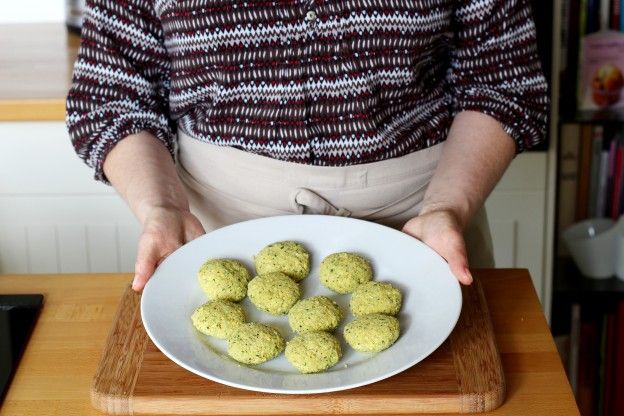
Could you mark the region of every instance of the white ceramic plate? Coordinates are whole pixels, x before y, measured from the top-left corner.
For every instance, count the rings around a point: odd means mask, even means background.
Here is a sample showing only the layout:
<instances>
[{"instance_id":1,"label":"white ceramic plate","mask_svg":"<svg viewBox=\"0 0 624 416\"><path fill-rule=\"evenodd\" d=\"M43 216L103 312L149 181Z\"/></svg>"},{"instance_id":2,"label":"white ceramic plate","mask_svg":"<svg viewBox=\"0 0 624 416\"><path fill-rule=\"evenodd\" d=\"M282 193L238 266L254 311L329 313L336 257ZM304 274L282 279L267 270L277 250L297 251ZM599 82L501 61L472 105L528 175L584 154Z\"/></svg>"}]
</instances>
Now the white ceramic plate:
<instances>
[{"instance_id":1,"label":"white ceramic plate","mask_svg":"<svg viewBox=\"0 0 624 416\"><path fill-rule=\"evenodd\" d=\"M158 268L144 290L141 302L143 324L153 342L169 358L184 368L203 377L234 387L264 392L296 394L321 393L348 389L376 382L405 370L427 357L449 336L459 316L462 301L460 287L445 261L425 244L401 232L373 223L349 218L311 215L292 215L253 220L221 228L185 245L170 255ZM303 296L328 295L340 304L345 315L342 326L336 332L343 345L343 358L336 366L321 374L301 375L287 361L284 355L261 365L252 367L239 364L226 355L227 342L199 334L193 327L190 318L194 309L207 300L198 283L196 275L201 264L208 258L233 258L241 260L253 271L252 257L266 245L280 240L293 240L303 243L312 255L311 274L302 282ZM326 255L343 251L358 252L372 261L375 280L390 282L400 288L405 298L399 316L401 335L395 344L385 351L374 355L356 352L346 345L342 336L344 324L354 319L348 308L350 295L338 295L321 286L318 276L319 264ZM259 311L246 298L243 303L250 320L276 326L288 341L293 335L285 317L274 317Z\"/></svg>"}]
</instances>

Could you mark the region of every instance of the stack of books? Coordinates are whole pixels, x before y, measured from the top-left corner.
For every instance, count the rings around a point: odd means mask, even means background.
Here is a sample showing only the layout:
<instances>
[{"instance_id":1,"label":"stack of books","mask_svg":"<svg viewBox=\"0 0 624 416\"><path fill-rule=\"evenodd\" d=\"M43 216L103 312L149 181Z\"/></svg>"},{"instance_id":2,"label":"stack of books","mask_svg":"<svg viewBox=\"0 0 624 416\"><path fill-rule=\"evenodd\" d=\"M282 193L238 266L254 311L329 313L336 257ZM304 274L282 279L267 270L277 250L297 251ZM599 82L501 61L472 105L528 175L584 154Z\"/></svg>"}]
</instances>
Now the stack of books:
<instances>
[{"instance_id":1,"label":"stack of books","mask_svg":"<svg viewBox=\"0 0 624 416\"><path fill-rule=\"evenodd\" d=\"M602 217L609 217L616 220L624 213L624 126L620 124L598 125L588 125L564 124L561 129L559 184L559 230L563 230L573 223L587 218Z\"/></svg>"}]
</instances>

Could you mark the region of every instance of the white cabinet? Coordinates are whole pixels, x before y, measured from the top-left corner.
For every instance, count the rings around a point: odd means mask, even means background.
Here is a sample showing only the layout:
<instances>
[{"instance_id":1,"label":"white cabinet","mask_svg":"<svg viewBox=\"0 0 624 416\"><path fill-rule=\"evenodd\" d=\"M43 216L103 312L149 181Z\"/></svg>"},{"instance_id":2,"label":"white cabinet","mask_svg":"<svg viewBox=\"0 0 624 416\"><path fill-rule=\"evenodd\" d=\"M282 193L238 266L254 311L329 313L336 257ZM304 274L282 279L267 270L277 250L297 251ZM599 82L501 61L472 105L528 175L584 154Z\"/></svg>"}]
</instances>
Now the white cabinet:
<instances>
[{"instance_id":1,"label":"white cabinet","mask_svg":"<svg viewBox=\"0 0 624 416\"><path fill-rule=\"evenodd\" d=\"M536 290L540 300L545 299L545 254L546 244L545 231L547 227L546 221L547 199L547 187L548 157L546 152L527 152L516 157L510 167L488 199L486 205L494 246L494 252L496 267L501 268L525 268L529 269Z\"/></svg>"},{"instance_id":2,"label":"white cabinet","mask_svg":"<svg viewBox=\"0 0 624 416\"><path fill-rule=\"evenodd\" d=\"M112 272L133 270L139 226L127 207L111 188L93 180L91 172L74 153L63 122L39 122L17 123L2 122L0 126L0 239L0 273Z\"/></svg>"},{"instance_id":3,"label":"white cabinet","mask_svg":"<svg viewBox=\"0 0 624 416\"><path fill-rule=\"evenodd\" d=\"M0 155L0 273L112 272L133 270L137 241L140 231L138 224L122 200L117 196L112 188L92 180L92 173L73 152L63 122L30 122L26 123L0 123L0 140L2 144ZM519 154L486 203L492 230L497 267L520 267L529 269L540 298L544 299L544 273L547 155L542 152Z\"/></svg>"}]
</instances>

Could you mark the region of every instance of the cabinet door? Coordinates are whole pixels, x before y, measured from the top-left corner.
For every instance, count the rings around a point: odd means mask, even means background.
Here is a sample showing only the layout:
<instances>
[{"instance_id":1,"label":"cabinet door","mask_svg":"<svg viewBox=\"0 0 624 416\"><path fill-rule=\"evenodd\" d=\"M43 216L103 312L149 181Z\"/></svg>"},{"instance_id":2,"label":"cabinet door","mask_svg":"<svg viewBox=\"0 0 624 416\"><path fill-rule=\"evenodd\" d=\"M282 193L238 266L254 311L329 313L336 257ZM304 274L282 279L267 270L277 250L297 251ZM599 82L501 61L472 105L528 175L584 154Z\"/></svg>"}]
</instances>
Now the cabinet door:
<instances>
[{"instance_id":1,"label":"cabinet door","mask_svg":"<svg viewBox=\"0 0 624 416\"><path fill-rule=\"evenodd\" d=\"M547 178L547 154L543 152L531 152L522 154L515 158L510 167L486 202L486 206L494 245L494 252L496 267L501 268L511 267L529 269L538 296L543 300L544 261L545 249L546 188Z\"/></svg>"},{"instance_id":2,"label":"cabinet door","mask_svg":"<svg viewBox=\"0 0 624 416\"><path fill-rule=\"evenodd\" d=\"M91 170L77 157L72 148L63 122L2 122L0 126L0 138L3 147L0 153L0 273L133 272L137 244L140 231L139 225L128 208L112 188L93 180Z\"/></svg>"}]
</instances>

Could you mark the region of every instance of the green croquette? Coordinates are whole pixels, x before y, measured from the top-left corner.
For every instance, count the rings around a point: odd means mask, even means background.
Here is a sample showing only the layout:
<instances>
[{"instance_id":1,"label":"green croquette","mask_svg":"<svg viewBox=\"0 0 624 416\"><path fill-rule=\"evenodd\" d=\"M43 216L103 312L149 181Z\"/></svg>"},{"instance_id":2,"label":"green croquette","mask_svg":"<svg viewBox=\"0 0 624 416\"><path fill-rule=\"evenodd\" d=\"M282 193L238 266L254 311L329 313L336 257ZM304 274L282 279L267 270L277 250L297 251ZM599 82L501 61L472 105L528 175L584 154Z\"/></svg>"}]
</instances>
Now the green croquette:
<instances>
[{"instance_id":1,"label":"green croquette","mask_svg":"<svg viewBox=\"0 0 624 416\"><path fill-rule=\"evenodd\" d=\"M300 299L301 291L300 286L285 274L280 272L274 272L265 275L261 275L256 277L249 282L248 289L248 295L251 302L259 309L273 315L282 315L287 314L296 302Z\"/></svg>"},{"instance_id":2,"label":"green croquette","mask_svg":"<svg viewBox=\"0 0 624 416\"><path fill-rule=\"evenodd\" d=\"M191 317L194 327L203 334L223 339L228 339L236 328L245 322L246 319L245 312L242 306L233 302L220 299L214 299L202 305L195 310Z\"/></svg>"},{"instance_id":3,"label":"green croquette","mask_svg":"<svg viewBox=\"0 0 624 416\"><path fill-rule=\"evenodd\" d=\"M340 359L342 355L340 344L336 337L324 331L312 331L297 336L287 343L285 350L285 354L288 361L299 371L305 374L322 372L335 365Z\"/></svg>"},{"instance_id":4,"label":"green croquette","mask_svg":"<svg viewBox=\"0 0 624 416\"><path fill-rule=\"evenodd\" d=\"M210 259L203 264L198 273L199 282L201 287L210 299L220 299L238 302L245 298L247 291L247 286L251 276L249 272L241 262L231 259Z\"/></svg>"},{"instance_id":5,"label":"green croquette","mask_svg":"<svg viewBox=\"0 0 624 416\"><path fill-rule=\"evenodd\" d=\"M299 243L292 241L284 241L271 244L263 248L254 258L255 265L258 275L263 275L275 272L283 272L297 282L303 280L310 273L310 256L307 250Z\"/></svg>"},{"instance_id":6,"label":"green croquette","mask_svg":"<svg viewBox=\"0 0 624 416\"><path fill-rule=\"evenodd\" d=\"M361 284L372 280L372 269L370 263L366 259L361 256L356 254L343 252L344 253L334 253L324 258L320 266L320 281L324 286L333 291L342 294L351 293Z\"/></svg>"},{"instance_id":7,"label":"green croquette","mask_svg":"<svg viewBox=\"0 0 624 416\"><path fill-rule=\"evenodd\" d=\"M254 365L263 363L277 357L285 348L285 340L276 328L256 323L248 323L238 326L230 338L228 344L228 354L236 361L246 364Z\"/></svg>"},{"instance_id":8,"label":"green croquette","mask_svg":"<svg viewBox=\"0 0 624 416\"><path fill-rule=\"evenodd\" d=\"M400 311L402 300L402 296L399 290L389 283L371 281L358 286L353 293L350 302L350 308L353 314L357 317L365 315L378 313L390 315L395 315Z\"/></svg>"},{"instance_id":9,"label":"green croquette","mask_svg":"<svg viewBox=\"0 0 624 416\"><path fill-rule=\"evenodd\" d=\"M382 351L389 347L397 340L400 333L399 321L393 316L381 314L372 314L359 317L345 326L344 331L344 336L347 343L357 351L374 353Z\"/></svg>"},{"instance_id":10,"label":"green croquette","mask_svg":"<svg viewBox=\"0 0 624 416\"><path fill-rule=\"evenodd\" d=\"M295 332L300 333L311 331L334 331L338 326L342 318L342 313L338 305L331 299L325 296L317 296L301 300L294 305L288 314L288 318L291 329Z\"/></svg>"}]
</instances>

